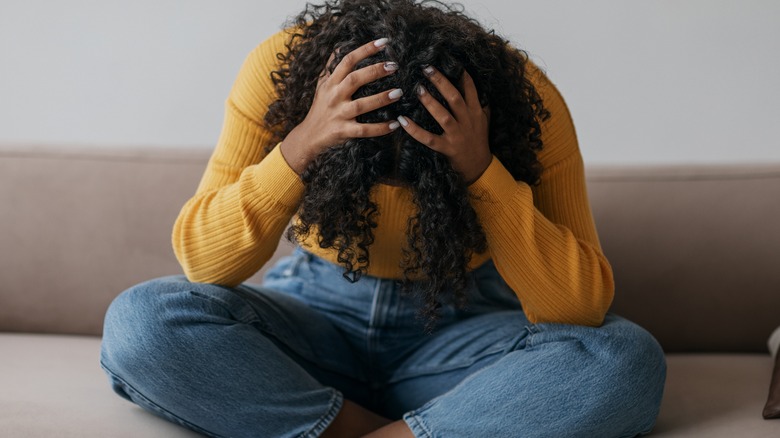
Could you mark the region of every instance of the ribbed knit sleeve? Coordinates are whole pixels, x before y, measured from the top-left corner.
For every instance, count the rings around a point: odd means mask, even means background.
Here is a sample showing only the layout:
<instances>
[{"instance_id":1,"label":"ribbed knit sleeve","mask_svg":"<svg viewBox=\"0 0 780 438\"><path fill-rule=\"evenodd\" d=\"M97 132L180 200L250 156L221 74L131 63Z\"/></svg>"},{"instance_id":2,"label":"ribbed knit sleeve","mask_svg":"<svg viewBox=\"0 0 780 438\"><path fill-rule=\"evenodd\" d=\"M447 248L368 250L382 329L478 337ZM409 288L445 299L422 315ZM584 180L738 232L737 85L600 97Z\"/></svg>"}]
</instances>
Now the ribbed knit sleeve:
<instances>
[{"instance_id":1,"label":"ribbed knit sleeve","mask_svg":"<svg viewBox=\"0 0 780 438\"><path fill-rule=\"evenodd\" d=\"M534 82L552 116L542 124L542 138L545 151L539 156L544 168L539 185L533 187L515 180L495 156L484 174L468 188L475 197L473 204L487 236L490 255L502 277L518 296L530 322L556 322L594 326L601 324L614 296L614 285L611 267L602 252L591 213L586 189L583 164L569 110L557 89L544 75L537 71Z\"/></svg>"},{"instance_id":2,"label":"ribbed knit sleeve","mask_svg":"<svg viewBox=\"0 0 780 438\"><path fill-rule=\"evenodd\" d=\"M172 235L172 243L175 254L189 280L233 286L238 285L259 270L272 256L283 232L297 208L303 192L303 184L276 147L266 156L263 149L271 140L271 135L263 126L262 121L268 107L276 95L269 73L277 68L276 53L283 51L286 36L283 31L260 44L245 60L226 102L224 123L220 137L195 194L182 208L175 223Z\"/></svg>"},{"instance_id":3,"label":"ribbed knit sleeve","mask_svg":"<svg viewBox=\"0 0 780 438\"><path fill-rule=\"evenodd\" d=\"M518 296L531 322L558 322L597 326L602 322L614 294L612 271L601 250L587 197L582 159L568 108L555 86L530 64L530 76L552 116L542 124L543 152L538 156L544 168L539 185L531 187L515 180L495 156L486 172L468 188L474 196L473 204L487 236L489 253L501 275ZM282 234L297 209L303 193L303 184L276 147L266 156L263 150L273 137L261 124L267 109L276 97L269 73L278 68L276 54L285 50L286 32L280 32L257 47L245 60L227 100L222 132L195 194L182 208L173 228L172 242L175 253L189 280L235 286L246 280L267 262L275 250ZM372 253L378 251L385 263L374 271L397 279L402 228L389 226L377 230L377 242L386 242L372 246ZM410 214L410 204L401 197L385 198L382 208L402 216Z\"/></svg>"}]
</instances>

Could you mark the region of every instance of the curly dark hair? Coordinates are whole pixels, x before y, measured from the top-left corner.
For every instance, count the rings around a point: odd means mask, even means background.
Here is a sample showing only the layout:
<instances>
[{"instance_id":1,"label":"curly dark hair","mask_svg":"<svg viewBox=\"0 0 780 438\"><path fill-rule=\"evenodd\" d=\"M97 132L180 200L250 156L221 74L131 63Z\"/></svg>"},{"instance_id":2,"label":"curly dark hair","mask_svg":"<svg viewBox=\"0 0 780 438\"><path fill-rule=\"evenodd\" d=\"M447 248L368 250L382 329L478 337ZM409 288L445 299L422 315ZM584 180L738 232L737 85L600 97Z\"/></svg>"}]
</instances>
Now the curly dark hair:
<instances>
[{"instance_id":1,"label":"curly dark hair","mask_svg":"<svg viewBox=\"0 0 780 438\"><path fill-rule=\"evenodd\" d=\"M400 67L396 73L361 87L353 98L371 95L397 87L406 92L399 101L358 117L358 122L371 123L394 120L400 115L409 116L423 128L438 135L444 131L420 103L414 90L421 84L449 110L440 93L428 83L421 70L427 65L433 65L463 93L460 80L464 69L473 77L481 103L490 105L489 145L492 152L517 180L537 185L542 171L536 154L542 148L540 121L550 116L526 74L527 54L510 46L508 41L485 29L463 13L463 6L430 1L400 0L333 0L320 5L310 5L289 24L294 31L286 45L287 53L278 53L281 68L271 74L279 98L270 105L264 121L275 137L274 142L282 141L291 130L304 120L312 103L319 75L327 67L331 73L345 55L365 43L385 36L391 39L384 50L360 63L357 68L383 61L395 61ZM370 262L369 249L374 240L373 229L380 211L370 194L376 184L391 181L410 188L417 213L407 221L407 246L402 253L403 292L416 291L424 300L418 316L427 321L425 329L430 332L436 324L439 306L453 300L460 308L466 304L467 268L472 255L487 251L487 242L462 175L453 169L443 154L433 151L399 129L383 137L352 139L328 149L315 158L301 175L305 190L298 212L299 222L286 230L289 241L304 240L315 226L321 248L335 248L346 279L355 282L366 272ZM331 53L335 58L326 66Z\"/></svg>"}]
</instances>

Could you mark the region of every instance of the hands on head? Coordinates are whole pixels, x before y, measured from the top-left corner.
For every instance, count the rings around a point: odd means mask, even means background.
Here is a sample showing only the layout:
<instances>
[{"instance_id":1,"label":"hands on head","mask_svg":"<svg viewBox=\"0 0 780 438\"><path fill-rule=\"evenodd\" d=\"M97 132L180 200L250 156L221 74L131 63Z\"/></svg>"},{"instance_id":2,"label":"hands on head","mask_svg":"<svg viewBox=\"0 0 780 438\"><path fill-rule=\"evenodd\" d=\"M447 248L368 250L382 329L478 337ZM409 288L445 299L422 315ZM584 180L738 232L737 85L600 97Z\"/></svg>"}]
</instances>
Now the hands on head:
<instances>
[{"instance_id":1,"label":"hands on head","mask_svg":"<svg viewBox=\"0 0 780 438\"><path fill-rule=\"evenodd\" d=\"M387 39L383 38L363 45L345 55L332 72L325 68L318 81L313 102L305 119L288 134L281 146L283 155L294 170L300 175L312 159L329 147L341 144L351 138L379 137L393 132L401 127L414 139L433 150L446 156L455 170L459 172L467 183L475 181L489 165L492 159L488 141L489 125L489 108L481 106L473 79L465 70L461 79L464 95L442 74L435 67L429 66L424 69L425 76L444 98L450 109L446 108L421 86L415 91L422 104L444 131L438 135L424 129L408 116L380 123L363 123L356 121L357 117L396 102L403 94L403 90L396 88L369 96L353 99L353 95L363 86L384 77L394 74L400 68L395 62L382 62L356 69L358 63L380 52L386 47Z\"/></svg>"}]
</instances>

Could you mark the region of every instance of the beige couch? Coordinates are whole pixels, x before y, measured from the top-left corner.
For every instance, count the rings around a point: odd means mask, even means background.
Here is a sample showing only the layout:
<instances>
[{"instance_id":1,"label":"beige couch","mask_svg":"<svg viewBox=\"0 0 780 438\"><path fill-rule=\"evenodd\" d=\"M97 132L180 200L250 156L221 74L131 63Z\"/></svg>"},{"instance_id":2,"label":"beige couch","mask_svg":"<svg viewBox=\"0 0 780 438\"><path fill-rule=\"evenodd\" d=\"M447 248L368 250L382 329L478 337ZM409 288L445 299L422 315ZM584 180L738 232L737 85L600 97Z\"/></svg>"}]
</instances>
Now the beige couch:
<instances>
[{"instance_id":1,"label":"beige couch","mask_svg":"<svg viewBox=\"0 0 780 438\"><path fill-rule=\"evenodd\" d=\"M196 188L210 151L197 149L168 150L4 147L0 151L0 357L0 437L176 437L196 435L150 415L113 394L97 362L103 314L113 297L129 286L151 278L181 272L170 247L170 229L179 209ZM627 167L589 167L587 174L593 209L605 251L614 266L618 291L613 310L649 328L668 352L668 382L654 437L780 437L780 422L761 419L772 367L765 340L780 321L780 163L767 165ZM285 245L276 255L289 250Z\"/></svg>"}]
</instances>

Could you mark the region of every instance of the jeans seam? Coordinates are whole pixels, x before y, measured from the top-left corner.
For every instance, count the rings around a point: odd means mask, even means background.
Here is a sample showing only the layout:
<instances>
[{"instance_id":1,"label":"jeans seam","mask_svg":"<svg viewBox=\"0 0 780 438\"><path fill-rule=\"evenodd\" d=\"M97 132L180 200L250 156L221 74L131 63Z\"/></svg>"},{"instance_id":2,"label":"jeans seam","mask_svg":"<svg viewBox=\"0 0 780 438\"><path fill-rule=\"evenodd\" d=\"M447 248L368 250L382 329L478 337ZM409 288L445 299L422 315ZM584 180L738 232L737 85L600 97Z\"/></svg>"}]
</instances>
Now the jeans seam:
<instances>
[{"instance_id":1,"label":"jeans seam","mask_svg":"<svg viewBox=\"0 0 780 438\"><path fill-rule=\"evenodd\" d=\"M323 433L338 414L343 405L343 396L341 392L334 388L332 388L332 394L330 402L330 407L317 421L309 430L300 434L299 437L309 437L314 438L318 437Z\"/></svg>"},{"instance_id":2,"label":"jeans seam","mask_svg":"<svg viewBox=\"0 0 780 438\"><path fill-rule=\"evenodd\" d=\"M133 386L114 372L101 359L100 364L104 371L110 375L110 376L123 384L123 390L128 390L141 399L159 413L172 420L173 422L205 435L216 438L220 438L221 436L207 430L188 421L169 411L153 401L133 387ZM138 406L145 408L145 406L141 406L134 402Z\"/></svg>"},{"instance_id":3,"label":"jeans seam","mask_svg":"<svg viewBox=\"0 0 780 438\"><path fill-rule=\"evenodd\" d=\"M433 438L433 434L420 415L421 410L417 409L419 410L407 413L403 415L403 419L406 423L415 436L415 438Z\"/></svg>"},{"instance_id":4,"label":"jeans seam","mask_svg":"<svg viewBox=\"0 0 780 438\"><path fill-rule=\"evenodd\" d=\"M228 302L216 296L196 290L194 288L186 291L191 295L213 303L217 305L234 318L236 322L249 325L259 325L264 329L269 329L268 325L249 304L245 303L245 305L249 307L251 315L237 315ZM233 289L229 288L223 288L226 292L231 294L243 302L245 302L244 297L240 294L248 292L240 290L237 288Z\"/></svg>"},{"instance_id":5,"label":"jeans seam","mask_svg":"<svg viewBox=\"0 0 780 438\"><path fill-rule=\"evenodd\" d=\"M367 380L371 389L378 389L375 379L371 377L375 375L374 371L377 366L374 348L377 341L380 331L376 324L379 317L377 314L377 309L380 305L380 301L384 298L382 292L382 286L383 284L381 280L377 280L373 290L372 302L369 311L369 320L365 330L365 334L367 371Z\"/></svg>"},{"instance_id":6,"label":"jeans seam","mask_svg":"<svg viewBox=\"0 0 780 438\"><path fill-rule=\"evenodd\" d=\"M529 324L524 327L528 331L528 335L526 341L526 349L530 349L534 347L534 342L535 335L541 331L537 324Z\"/></svg>"}]
</instances>

